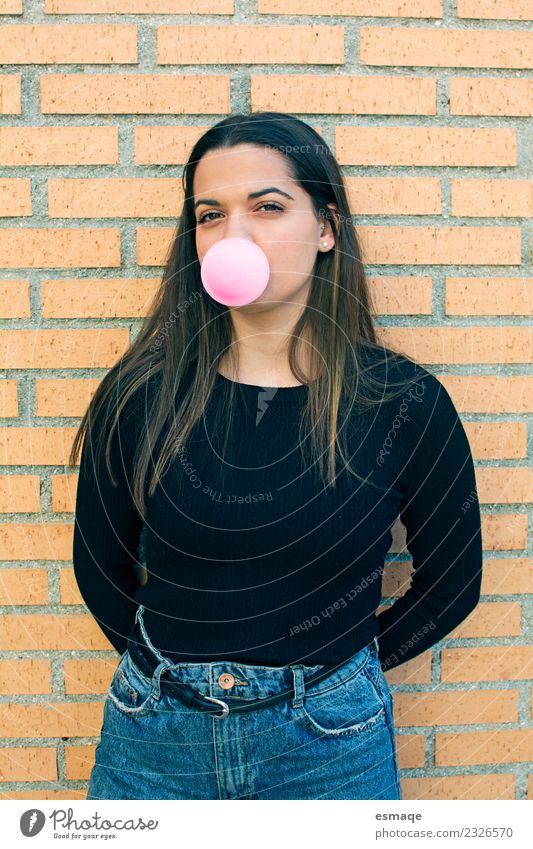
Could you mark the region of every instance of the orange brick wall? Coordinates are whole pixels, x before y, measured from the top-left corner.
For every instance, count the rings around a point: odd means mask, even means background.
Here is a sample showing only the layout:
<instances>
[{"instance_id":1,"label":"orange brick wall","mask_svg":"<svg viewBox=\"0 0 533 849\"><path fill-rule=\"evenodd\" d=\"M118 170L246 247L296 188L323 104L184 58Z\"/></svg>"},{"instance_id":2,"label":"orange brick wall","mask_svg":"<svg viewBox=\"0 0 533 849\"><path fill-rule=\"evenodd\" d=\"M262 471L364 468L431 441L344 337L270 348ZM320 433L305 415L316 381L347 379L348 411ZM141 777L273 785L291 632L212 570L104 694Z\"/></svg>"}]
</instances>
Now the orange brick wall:
<instances>
[{"instance_id":1,"label":"orange brick wall","mask_svg":"<svg viewBox=\"0 0 533 849\"><path fill-rule=\"evenodd\" d=\"M384 341L399 346L437 374L452 395L470 439L476 465L486 558L480 605L440 646L387 673L394 695L404 799L533 799L533 653L532 430L533 392L531 320L533 298L531 153L533 106L531 0L331 0L326 9L322 0L259 0L253 13L228 0L0 0L0 359L1 461L0 594L2 625L0 633L0 798L84 798L101 724L104 699L118 657L83 604L73 577L71 556L76 477L64 469L76 427L97 384L131 342L158 285L163 261L182 203L180 172L195 138L227 113L274 109L297 114L321 132L343 166ZM407 553L385 571L384 602L406 591L411 564ZM393 552L403 549L402 526L396 525Z\"/></svg>"}]
</instances>

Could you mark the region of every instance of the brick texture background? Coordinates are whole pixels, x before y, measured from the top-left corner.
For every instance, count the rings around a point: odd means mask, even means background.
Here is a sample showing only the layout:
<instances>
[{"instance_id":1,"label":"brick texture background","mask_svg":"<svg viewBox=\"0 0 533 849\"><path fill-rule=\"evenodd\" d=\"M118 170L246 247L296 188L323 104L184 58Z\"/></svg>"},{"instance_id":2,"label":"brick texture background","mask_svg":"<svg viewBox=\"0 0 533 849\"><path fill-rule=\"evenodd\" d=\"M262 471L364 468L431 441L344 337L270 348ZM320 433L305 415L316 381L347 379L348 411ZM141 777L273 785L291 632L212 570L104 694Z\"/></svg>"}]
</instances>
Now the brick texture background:
<instances>
[{"instance_id":1,"label":"brick texture background","mask_svg":"<svg viewBox=\"0 0 533 849\"><path fill-rule=\"evenodd\" d=\"M180 170L196 137L227 113L273 109L296 114L314 126L331 146L345 173L384 341L398 345L436 373L452 395L470 439L476 466L486 557L481 603L468 619L434 649L386 674L394 693L403 792L406 799L533 799L533 598L533 496L532 251L533 8L531 0L329 0L285 0L0 0L0 365L1 369L0 550L0 798L84 799L102 719L104 698L118 658L78 596L71 560L76 476L64 472L75 429L97 384L134 337L161 277L162 263L181 206ZM399 524L392 551L402 556L386 570L383 605L406 590L411 565Z\"/></svg>"}]
</instances>

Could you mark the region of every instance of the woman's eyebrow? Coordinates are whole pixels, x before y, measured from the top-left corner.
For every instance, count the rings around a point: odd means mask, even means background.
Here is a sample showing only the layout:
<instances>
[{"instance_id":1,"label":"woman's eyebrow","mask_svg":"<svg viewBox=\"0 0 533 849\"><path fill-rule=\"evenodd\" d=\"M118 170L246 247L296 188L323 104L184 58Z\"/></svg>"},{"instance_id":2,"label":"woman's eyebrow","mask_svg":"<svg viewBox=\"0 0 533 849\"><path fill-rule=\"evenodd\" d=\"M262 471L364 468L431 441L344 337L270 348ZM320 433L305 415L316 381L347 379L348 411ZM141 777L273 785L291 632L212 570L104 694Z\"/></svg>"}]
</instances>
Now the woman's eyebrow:
<instances>
[{"instance_id":1,"label":"woman's eyebrow","mask_svg":"<svg viewBox=\"0 0 533 849\"><path fill-rule=\"evenodd\" d=\"M276 187L270 187L248 194L248 200L254 199L268 193L277 193L282 195L289 199L293 200L294 199L291 195ZM206 198L197 200L194 204L194 210L201 204L204 204L216 206L221 206L220 202L214 199L204 199Z\"/></svg>"}]
</instances>

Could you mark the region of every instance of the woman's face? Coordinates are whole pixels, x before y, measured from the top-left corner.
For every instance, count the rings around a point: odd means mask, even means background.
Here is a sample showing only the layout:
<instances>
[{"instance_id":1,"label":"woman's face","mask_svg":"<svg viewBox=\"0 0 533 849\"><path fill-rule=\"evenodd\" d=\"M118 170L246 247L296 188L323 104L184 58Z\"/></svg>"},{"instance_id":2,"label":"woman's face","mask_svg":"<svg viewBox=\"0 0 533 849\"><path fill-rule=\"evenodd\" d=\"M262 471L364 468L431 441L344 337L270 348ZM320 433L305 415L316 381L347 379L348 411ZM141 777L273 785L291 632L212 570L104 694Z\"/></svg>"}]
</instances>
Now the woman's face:
<instances>
[{"instance_id":1,"label":"woman's face","mask_svg":"<svg viewBox=\"0 0 533 849\"><path fill-rule=\"evenodd\" d=\"M289 176L285 157L274 149L262 148L247 144L240 144L231 148L214 150L204 155L197 166L193 186L196 222L196 245L200 264L210 247L220 240L231 237L245 238L258 245L267 256L270 266L270 275L267 287L261 296L251 304L239 308L253 307L260 303L286 301L305 302L318 250L328 250L333 246L332 233L329 222L317 219L310 196ZM261 192L266 189L271 190L261 196L249 197L250 193ZM202 203L204 199L218 203ZM327 248L322 245L323 241L329 242ZM322 222L325 226L321 236Z\"/></svg>"}]
</instances>

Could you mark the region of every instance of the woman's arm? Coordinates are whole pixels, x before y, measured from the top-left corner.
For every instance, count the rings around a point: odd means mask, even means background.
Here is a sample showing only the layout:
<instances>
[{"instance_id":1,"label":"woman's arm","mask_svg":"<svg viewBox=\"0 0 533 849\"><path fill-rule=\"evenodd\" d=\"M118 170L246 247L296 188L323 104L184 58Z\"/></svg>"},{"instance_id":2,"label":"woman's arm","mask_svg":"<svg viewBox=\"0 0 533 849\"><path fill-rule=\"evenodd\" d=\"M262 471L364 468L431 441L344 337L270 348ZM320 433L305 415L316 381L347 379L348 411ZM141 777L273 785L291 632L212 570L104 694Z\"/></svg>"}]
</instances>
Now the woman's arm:
<instances>
[{"instance_id":1,"label":"woman's arm","mask_svg":"<svg viewBox=\"0 0 533 849\"><path fill-rule=\"evenodd\" d=\"M476 606L479 600L482 572L482 545L480 511L471 449L459 415L445 387L434 375L422 369L423 375L411 392L407 412L408 420L403 420L397 436L401 449L403 468L403 499L399 516L407 531L407 547L412 557L414 571L410 587L404 595L378 616L381 666L386 671L425 651L454 629Z\"/></svg>"},{"instance_id":2,"label":"woman's arm","mask_svg":"<svg viewBox=\"0 0 533 849\"><path fill-rule=\"evenodd\" d=\"M129 402L123 410L112 440L111 462L114 475L118 481L118 489L112 486L106 469L104 451L96 456L97 440L105 437L92 435L92 427L87 431L82 449L76 499L73 551L74 574L85 603L106 636L119 653L123 654L127 647L127 637L132 626L138 605L134 600L137 583L135 568L136 552L142 526L142 520L136 509L131 495L132 485L132 460L135 444L135 430L132 419L125 419Z\"/></svg>"}]
</instances>

